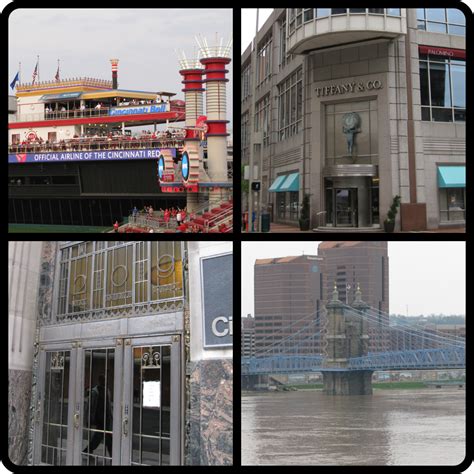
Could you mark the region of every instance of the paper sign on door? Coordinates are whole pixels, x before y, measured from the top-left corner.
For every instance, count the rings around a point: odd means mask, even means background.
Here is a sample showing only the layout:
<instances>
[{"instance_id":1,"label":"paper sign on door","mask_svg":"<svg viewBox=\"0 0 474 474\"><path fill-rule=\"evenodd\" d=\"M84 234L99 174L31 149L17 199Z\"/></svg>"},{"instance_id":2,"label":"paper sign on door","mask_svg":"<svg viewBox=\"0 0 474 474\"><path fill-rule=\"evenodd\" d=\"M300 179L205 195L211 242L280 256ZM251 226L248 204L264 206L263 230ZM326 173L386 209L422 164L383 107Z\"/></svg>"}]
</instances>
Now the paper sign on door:
<instances>
[{"instance_id":1,"label":"paper sign on door","mask_svg":"<svg viewBox=\"0 0 474 474\"><path fill-rule=\"evenodd\" d=\"M161 400L160 399L160 381L144 381L143 384L143 407L160 407Z\"/></svg>"}]
</instances>

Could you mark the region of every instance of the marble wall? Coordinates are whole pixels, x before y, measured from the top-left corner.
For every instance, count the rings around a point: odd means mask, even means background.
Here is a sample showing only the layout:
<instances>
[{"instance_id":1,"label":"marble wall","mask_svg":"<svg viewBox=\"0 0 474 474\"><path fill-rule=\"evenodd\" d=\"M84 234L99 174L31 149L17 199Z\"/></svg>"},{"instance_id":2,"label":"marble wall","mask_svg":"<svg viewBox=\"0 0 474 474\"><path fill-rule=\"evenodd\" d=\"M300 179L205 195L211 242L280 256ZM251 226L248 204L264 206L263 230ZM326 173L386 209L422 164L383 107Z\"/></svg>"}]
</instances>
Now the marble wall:
<instances>
[{"instance_id":1,"label":"marble wall","mask_svg":"<svg viewBox=\"0 0 474 474\"><path fill-rule=\"evenodd\" d=\"M31 371L19 370L10 370L9 371L8 398L8 405L9 409L8 418L8 457L14 463L19 465L26 464L27 460L29 417L29 413L31 390Z\"/></svg>"},{"instance_id":2,"label":"marble wall","mask_svg":"<svg viewBox=\"0 0 474 474\"><path fill-rule=\"evenodd\" d=\"M232 465L233 459L233 411L232 407L233 395L233 365L231 359L220 359L216 360L204 360L190 363L188 367L188 373L190 373L190 390L189 437L187 445L186 460L186 465Z\"/></svg>"}]
</instances>

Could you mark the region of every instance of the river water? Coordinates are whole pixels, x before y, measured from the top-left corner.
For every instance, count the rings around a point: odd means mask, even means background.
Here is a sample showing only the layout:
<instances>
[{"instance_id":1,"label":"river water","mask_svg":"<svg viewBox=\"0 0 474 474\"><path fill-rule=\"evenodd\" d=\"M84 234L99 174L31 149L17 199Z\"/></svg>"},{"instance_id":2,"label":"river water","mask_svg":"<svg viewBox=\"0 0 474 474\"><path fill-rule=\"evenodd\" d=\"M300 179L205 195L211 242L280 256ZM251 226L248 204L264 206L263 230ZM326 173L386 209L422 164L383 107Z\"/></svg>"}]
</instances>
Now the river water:
<instances>
[{"instance_id":1,"label":"river water","mask_svg":"<svg viewBox=\"0 0 474 474\"><path fill-rule=\"evenodd\" d=\"M328 396L319 391L275 392L242 395L242 465L249 465L386 465L457 465L465 458L465 390L452 388L407 390L374 390L373 396Z\"/></svg>"}]
</instances>

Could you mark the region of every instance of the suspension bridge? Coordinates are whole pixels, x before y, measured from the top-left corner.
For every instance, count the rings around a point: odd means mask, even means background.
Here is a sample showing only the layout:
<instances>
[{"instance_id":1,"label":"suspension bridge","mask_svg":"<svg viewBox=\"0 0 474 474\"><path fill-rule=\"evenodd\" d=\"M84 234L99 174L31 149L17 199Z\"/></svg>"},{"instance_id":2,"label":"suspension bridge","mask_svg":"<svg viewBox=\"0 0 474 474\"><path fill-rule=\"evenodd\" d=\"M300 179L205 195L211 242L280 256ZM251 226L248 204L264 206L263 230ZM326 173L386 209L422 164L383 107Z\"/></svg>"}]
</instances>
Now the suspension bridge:
<instances>
[{"instance_id":1,"label":"suspension bridge","mask_svg":"<svg viewBox=\"0 0 474 474\"><path fill-rule=\"evenodd\" d=\"M332 300L321 310L312 314L308 322L308 315L259 340L259 347L253 357L241 357L241 372L244 385L249 386L261 380L260 376L312 372L322 372L325 392L329 394L372 394L371 381L372 373L376 370L412 370L461 369L465 368L465 340L433 329L410 324L394 325L389 323L388 314L371 307L362 301L360 287L356 293L356 298L352 305L345 304L339 300L337 289L334 288ZM368 352L370 334L382 339L384 351Z\"/></svg>"}]
</instances>

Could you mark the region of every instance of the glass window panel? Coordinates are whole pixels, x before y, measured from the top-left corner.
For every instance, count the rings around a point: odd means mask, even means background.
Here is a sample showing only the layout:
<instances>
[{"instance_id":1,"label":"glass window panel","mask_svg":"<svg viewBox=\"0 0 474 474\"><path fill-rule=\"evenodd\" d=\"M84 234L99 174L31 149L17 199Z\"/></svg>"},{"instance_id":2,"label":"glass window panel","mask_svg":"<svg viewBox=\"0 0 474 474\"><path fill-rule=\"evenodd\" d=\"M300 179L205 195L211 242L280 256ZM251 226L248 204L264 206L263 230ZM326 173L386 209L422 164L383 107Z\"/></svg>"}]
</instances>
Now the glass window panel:
<instances>
[{"instance_id":1,"label":"glass window panel","mask_svg":"<svg viewBox=\"0 0 474 474\"><path fill-rule=\"evenodd\" d=\"M164 465L169 465L170 463L170 441L166 439L162 439L161 442L161 464Z\"/></svg>"},{"instance_id":2,"label":"glass window panel","mask_svg":"<svg viewBox=\"0 0 474 474\"><path fill-rule=\"evenodd\" d=\"M452 109L442 108L432 108L432 113L433 121L448 122L453 121L452 113Z\"/></svg>"},{"instance_id":3,"label":"glass window panel","mask_svg":"<svg viewBox=\"0 0 474 474\"><path fill-rule=\"evenodd\" d=\"M446 20L445 13L445 9L443 8L427 8L426 11L426 19L430 21L434 21L445 22Z\"/></svg>"},{"instance_id":4,"label":"glass window panel","mask_svg":"<svg viewBox=\"0 0 474 474\"><path fill-rule=\"evenodd\" d=\"M160 437L147 437L143 436L141 440L142 455L141 464L146 465L160 465Z\"/></svg>"},{"instance_id":5,"label":"glass window panel","mask_svg":"<svg viewBox=\"0 0 474 474\"><path fill-rule=\"evenodd\" d=\"M466 120L466 110L464 109L454 109L454 118L456 122L465 122Z\"/></svg>"},{"instance_id":6,"label":"glass window panel","mask_svg":"<svg viewBox=\"0 0 474 474\"><path fill-rule=\"evenodd\" d=\"M84 388L85 416L85 422L83 432L84 447L83 452L100 457L106 456L111 457L112 453L113 395L114 367L114 349L97 349L93 350L87 350L85 354ZM90 455L87 462L95 464Z\"/></svg>"},{"instance_id":7,"label":"glass window panel","mask_svg":"<svg viewBox=\"0 0 474 474\"><path fill-rule=\"evenodd\" d=\"M441 23L427 22L427 31L435 32L446 33L446 25L445 23Z\"/></svg>"},{"instance_id":8,"label":"glass window panel","mask_svg":"<svg viewBox=\"0 0 474 474\"><path fill-rule=\"evenodd\" d=\"M343 14L344 14L348 11L347 10L346 8L332 8L331 11L332 15Z\"/></svg>"},{"instance_id":9,"label":"glass window panel","mask_svg":"<svg viewBox=\"0 0 474 474\"><path fill-rule=\"evenodd\" d=\"M455 107L464 108L466 104L466 71L465 66L455 65L452 64L451 67L452 83L453 91L453 106Z\"/></svg>"},{"instance_id":10,"label":"glass window panel","mask_svg":"<svg viewBox=\"0 0 474 474\"><path fill-rule=\"evenodd\" d=\"M322 17L329 16L331 13L331 9L329 8L318 8L317 11L317 15L318 17Z\"/></svg>"},{"instance_id":11,"label":"glass window panel","mask_svg":"<svg viewBox=\"0 0 474 474\"><path fill-rule=\"evenodd\" d=\"M425 18L425 9L421 8L417 8L416 10L417 14L417 19L420 20L424 20Z\"/></svg>"},{"instance_id":12,"label":"glass window panel","mask_svg":"<svg viewBox=\"0 0 474 474\"><path fill-rule=\"evenodd\" d=\"M418 20L417 27L418 29L422 30L426 30L426 23L427 22Z\"/></svg>"},{"instance_id":13,"label":"glass window panel","mask_svg":"<svg viewBox=\"0 0 474 474\"><path fill-rule=\"evenodd\" d=\"M429 121L431 120L430 115L430 108L428 107L422 107L421 110L422 120L425 121Z\"/></svg>"},{"instance_id":14,"label":"glass window panel","mask_svg":"<svg viewBox=\"0 0 474 474\"><path fill-rule=\"evenodd\" d=\"M463 12L461 10L452 8L448 8L447 10L447 14L448 22L463 25L465 25L465 16Z\"/></svg>"},{"instance_id":15,"label":"glass window panel","mask_svg":"<svg viewBox=\"0 0 474 474\"><path fill-rule=\"evenodd\" d=\"M40 461L51 464L57 464L61 463L61 458L59 449L67 443L67 434L68 386L70 355L69 351L61 351L49 352L46 353L45 382L45 386L43 398L43 426L42 441L43 445L51 447L46 450L42 450L42 457Z\"/></svg>"},{"instance_id":16,"label":"glass window panel","mask_svg":"<svg viewBox=\"0 0 474 474\"><path fill-rule=\"evenodd\" d=\"M449 73L449 65L440 63L430 63L430 75L431 97L431 102L432 106L451 107L451 93Z\"/></svg>"},{"instance_id":17,"label":"glass window panel","mask_svg":"<svg viewBox=\"0 0 474 474\"><path fill-rule=\"evenodd\" d=\"M365 13L366 11L366 9L364 8L351 8L349 9L350 13ZM383 13L383 10L384 9L379 9L382 10L381 13ZM380 12L375 12L375 13L379 13Z\"/></svg>"},{"instance_id":18,"label":"glass window panel","mask_svg":"<svg viewBox=\"0 0 474 474\"><path fill-rule=\"evenodd\" d=\"M400 8L387 8L387 15L395 16L399 16L401 15L401 11Z\"/></svg>"},{"instance_id":19,"label":"glass window panel","mask_svg":"<svg viewBox=\"0 0 474 474\"><path fill-rule=\"evenodd\" d=\"M305 9L304 14L304 22L307 22L312 20L313 18L313 9L311 8L307 9Z\"/></svg>"},{"instance_id":20,"label":"glass window panel","mask_svg":"<svg viewBox=\"0 0 474 474\"><path fill-rule=\"evenodd\" d=\"M448 25L449 33L451 34L465 36L465 28L464 26L452 25Z\"/></svg>"},{"instance_id":21,"label":"glass window panel","mask_svg":"<svg viewBox=\"0 0 474 474\"><path fill-rule=\"evenodd\" d=\"M429 96L428 70L428 65L424 62L420 62L420 82L421 104L424 105L430 105Z\"/></svg>"},{"instance_id":22,"label":"glass window panel","mask_svg":"<svg viewBox=\"0 0 474 474\"><path fill-rule=\"evenodd\" d=\"M132 438L132 463L136 463L139 464L140 462L140 453L141 437L137 435L133 435Z\"/></svg>"}]
</instances>

